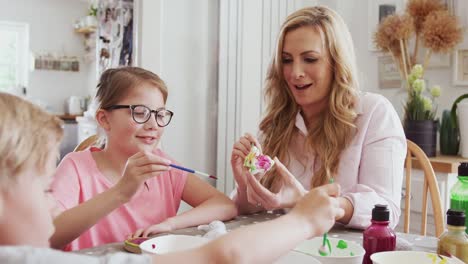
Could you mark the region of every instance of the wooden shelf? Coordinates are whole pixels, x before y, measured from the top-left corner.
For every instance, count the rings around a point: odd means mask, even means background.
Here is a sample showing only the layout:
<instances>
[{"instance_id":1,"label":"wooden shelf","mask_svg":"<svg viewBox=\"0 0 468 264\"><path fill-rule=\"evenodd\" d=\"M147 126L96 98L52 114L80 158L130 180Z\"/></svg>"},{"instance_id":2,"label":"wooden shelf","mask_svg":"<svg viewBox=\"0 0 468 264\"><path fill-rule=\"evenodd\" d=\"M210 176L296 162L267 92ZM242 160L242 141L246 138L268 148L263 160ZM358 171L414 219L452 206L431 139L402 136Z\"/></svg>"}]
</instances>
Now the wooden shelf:
<instances>
[{"instance_id":1,"label":"wooden shelf","mask_svg":"<svg viewBox=\"0 0 468 264\"><path fill-rule=\"evenodd\" d=\"M468 162L468 158L464 158L460 156L455 156L441 155L439 154L435 157L430 157L429 159L434 170L434 172L447 173L458 173L458 167L461 161L462 162ZM421 169L419 162L415 162L416 160L417 159L413 158L412 167L415 169Z\"/></svg>"},{"instance_id":2,"label":"wooden shelf","mask_svg":"<svg viewBox=\"0 0 468 264\"><path fill-rule=\"evenodd\" d=\"M96 32L96 27L83 27L85 28L81 28L75 29L75 32L84 34L88 34Z\"/></svg>"},{"instance_id":3,"label":"wooden shelf","mask_svg":"<svg viewBox=\"0 0 468 264\"><path fill-rule=\"evenodd\" d=\"M57 114L56 116L65 121L76 121L76 117L79 117L83 115L77 115L61 114Z\"/></svg>"}]
</instances>

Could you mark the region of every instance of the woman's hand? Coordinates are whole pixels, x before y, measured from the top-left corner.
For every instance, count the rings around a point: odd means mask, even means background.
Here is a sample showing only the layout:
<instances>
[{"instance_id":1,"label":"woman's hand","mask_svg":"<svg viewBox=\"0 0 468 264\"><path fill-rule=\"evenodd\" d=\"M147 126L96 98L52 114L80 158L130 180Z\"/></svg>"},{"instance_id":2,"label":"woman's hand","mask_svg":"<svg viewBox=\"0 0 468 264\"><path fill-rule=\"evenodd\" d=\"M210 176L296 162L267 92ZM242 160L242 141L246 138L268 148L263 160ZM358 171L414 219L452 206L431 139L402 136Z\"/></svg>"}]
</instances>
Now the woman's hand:
<instances>
[{"instance_id":1,"label":"woman's hand","mask_svg":"<svg viewBox=\"0 0 468 264\"><path fill-rule=\"evenodd\" d=\"M150 226L144 229L138 229L134 234L129 236L128 238L144 237L148 237L150 235L154 235L159 233L170 232L173 230L172 226L168 220L165 221L155 225Z\"/></svg>"},{"instance_id":2,"label":"woman's hand","mask_svg":"<svg viewBox=\"0 0 468 264\"><path fill-rule=\"evenodd\" d=\"M126 165L123 176L115 186L119 193L125 201L129 201L146 180L152 177L158 176L161 173L169 170L170 160L165 159L150 152L138 152L129 158Z\"/></svg>"},{"instance_id":3,"label":"woman's hand","mask_svg":"<svg viewBox=\"0 0 468 264\"><path fill-rule=\"evenodd\" d=\"M261 147L258 141L255 137L248 133L243 136L234 144L231 157L231 164L233 172L234 178L238 185L238 189L241 191L245 191L247 186L246 171L244 167L244 162L245 158L249 153L251 149L251 145L254 144L262 153Z\"/></svg>"},{"instance_id":4,"label":"woman's hand","mask_svg":"<svg viewBox=\"0 0 468 264\"><path fill-rule=\"evenodd\" d=\"M302 198L307 192L302 185L287 169L277 158L274 158L277 173L281 176L281 183L278 193L273 193L262 185L260 183L258 179L250 173L246 173L247 179L247 197L250 204L255 204L268 210L271 210L283 208L290 208L294 206L298 200Z\"/></svg>"}]
</instances>

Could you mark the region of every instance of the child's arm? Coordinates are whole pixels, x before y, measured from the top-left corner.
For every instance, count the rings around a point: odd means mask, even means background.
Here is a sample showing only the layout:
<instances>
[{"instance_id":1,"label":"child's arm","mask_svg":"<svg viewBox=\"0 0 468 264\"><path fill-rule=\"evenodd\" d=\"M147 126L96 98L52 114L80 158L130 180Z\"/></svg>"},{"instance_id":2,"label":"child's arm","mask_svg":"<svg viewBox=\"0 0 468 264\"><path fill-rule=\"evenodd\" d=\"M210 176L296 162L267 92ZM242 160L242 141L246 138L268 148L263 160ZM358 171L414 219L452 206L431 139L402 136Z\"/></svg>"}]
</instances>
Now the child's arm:
<instances>
[{"instance_id":1,"label":"child's arm","mask_svg":"<svg viewBox=\"0 0 468 264\"><path fill-rule=\"evenodd\" d=\"M102 218L131 199L138 189L142 187L144 181L152 177L156 176L161 172L169 170L170 161L150 153L145 153L139 152L128 159L124 174L120 180L113 187L74 207L63 212L54 219L55 232L50 239L51 247L60 249L64 247L98 222Z\"/></svg>"},{"instance_id":2,"label":"child's arm","mask_svg":"<svg viewBox=\"0 0 468 264\"><path fill-rule=\"evenodd\" d=\"M342 217L344 213L335 197L339 195L339 184L329 184L312 190L299 201L290 213L274 220L237 229L199 248L162 255L152 255L152 263L156 264L173 263L184 263L188 261L193 263L270 263L289 251L302 241L309 238L320 235L329 230L333 225L336 219ZM120 263L129 261L133 263L147 263L149 255L135 255L118 253L101 258L99 263ZM74 257L84 259L88 257L87 263L99 259L86 256L74 255L57 251L55 259L50 256L46 258L49 262L58 263L58 254L63 254L63 261L72 261ZM127 257L127 261L122 261Z\"/></svg>"},{"instance_id":3,"label":"child's arm","mask_svg":"<svg viewBox=\"0 0 468 264\"><path fill-rule=\"evenodd\" d=\"M311 190L302 200L297 203L295 208L288 214L274 220L246 227L240 228L221 237L200 248L171 254L154 256L154 263L172 263L185 262L189 259L191 263L271 263L279 257L292 249L303 240L320 235L329 230L333 225L336 219L341 217L344 213L335 197L339 195L339 186L336 184L330 184Z\"/></svg>"},{"instance_id":4,"label":"child's arm","mask_svg":"<svg viewBox=\"0 0 468 264\"><path fill-rule=\"evenodd\" d=\"M50 239L50 245L52 248L61 249L78 237L84 232L93 226L102 218L129 200L122 195L121 195L118 189L113 187L108 190L97 195L91 199L75 207L62 212L59 216L54 219L55 232Z\"/></svg>"},{"instance_id":5,"label":"child's arm","mask_svg":"<svg viewBox=\"0 0 468 264\"><path fill-rule=\"evenodd\" d=\"M188 211L168 219L159 224L154 225L144 229L140 229L135 232L134 237L145 236L162 232L169 232L169 231L208 223L214 220L220 220L222 221L231 219L237 215L237 210L233 202L233 201L210 185L192 174L188 174L182 195L182 199L194 208Z\"/></svg>"}]
</instances>

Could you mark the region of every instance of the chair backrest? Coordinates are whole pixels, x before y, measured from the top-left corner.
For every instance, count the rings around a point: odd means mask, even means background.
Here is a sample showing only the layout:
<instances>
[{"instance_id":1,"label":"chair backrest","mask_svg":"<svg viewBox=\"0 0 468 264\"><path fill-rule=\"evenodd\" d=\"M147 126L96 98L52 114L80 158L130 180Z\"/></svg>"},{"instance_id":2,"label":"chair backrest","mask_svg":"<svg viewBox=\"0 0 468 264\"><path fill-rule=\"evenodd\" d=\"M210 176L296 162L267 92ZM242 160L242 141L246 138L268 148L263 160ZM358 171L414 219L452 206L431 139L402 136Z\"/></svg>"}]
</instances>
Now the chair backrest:
<instances>
[{"instance_id":1,"label":"chair backrest","mask_svg":"<svg viewBox=\"0 0 468 264\"><path fill-rule=\"evenodd\" d=\"M440 192L438 186L435 174L431 164L428 158L421 148L411 141L407 139L407 154L405 162L406 174L406 184L404 228L404 233L409 233L410 217L410 200L412 196L411 193L411 183L412 157L415 157L419 163L424 173L424 179L422 205L421 235L426 235L427 221L427 202L428 190L430 194L434 215L435 233L438 238L444 231L444 219L441 204Z\"/></svg>"},{"instance_id":2,"label":"chair backrest","mask_svg":"<svg viewBox=\"0 0 468 264\"><path fill-rule=\"evenodd\" d=\"M96 135L91 135L80 143L75 147L74 152L79 151L80 151L84 150L93 145L93 144L97 142L98 138L98 136Z\"/></svg>"}]
</instances>

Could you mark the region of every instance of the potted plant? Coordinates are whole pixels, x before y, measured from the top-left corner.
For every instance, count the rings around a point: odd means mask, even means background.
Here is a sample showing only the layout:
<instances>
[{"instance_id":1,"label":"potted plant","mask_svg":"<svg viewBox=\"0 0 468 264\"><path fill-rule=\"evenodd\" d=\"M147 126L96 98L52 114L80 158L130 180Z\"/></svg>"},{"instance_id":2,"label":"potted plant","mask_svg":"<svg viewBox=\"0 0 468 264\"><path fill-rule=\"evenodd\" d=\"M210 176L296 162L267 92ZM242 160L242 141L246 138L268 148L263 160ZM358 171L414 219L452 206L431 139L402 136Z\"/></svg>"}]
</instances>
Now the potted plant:
<instances>
[{"instance_id":1,"label":"potted plant","mask_svg":"<svg viewBox=\"0 0 468 264\"><path fill-rule=\"evenodd\" d=\"M408 83L410 88L408 90L408 98L405 107L404 129L407 138L417 144L425 152L428 157L436 156L436 149L438 121L436 118L437 106L435 100L440 96L441 92L440 86L435 85L429 90L426 89L426 83L423 78L423 67L417 63L412 69L408 77Z\"/></svg>"},{"instance_id":2,"label":"potted plant","mask_svg":"<svg viewBox=\"0 0 468 264\"><path fill-rule=\"evenodd\" d=\"M94 28L97 27L97 14L98 10L96 6L93 4L91 4L88 11L88 15L84 18L85 20L84 24L85 24L86 27Z\"/></svg>"}]
</instances>

